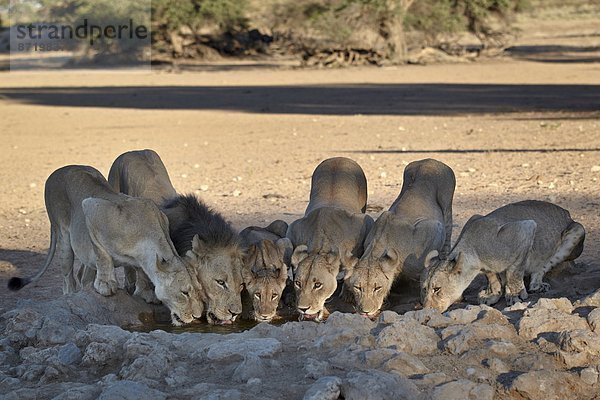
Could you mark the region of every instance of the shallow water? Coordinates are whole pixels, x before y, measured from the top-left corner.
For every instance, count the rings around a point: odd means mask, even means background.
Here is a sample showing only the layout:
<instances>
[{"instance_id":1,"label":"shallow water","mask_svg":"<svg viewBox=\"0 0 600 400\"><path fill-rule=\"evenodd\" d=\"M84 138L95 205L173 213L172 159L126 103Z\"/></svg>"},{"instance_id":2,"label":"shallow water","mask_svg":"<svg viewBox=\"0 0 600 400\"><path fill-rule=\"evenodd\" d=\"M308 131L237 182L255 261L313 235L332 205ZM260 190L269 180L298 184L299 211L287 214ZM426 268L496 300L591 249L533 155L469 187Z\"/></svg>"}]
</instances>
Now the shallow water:
<instances>
[{"instance_id":1,"label":"shallow water","mask_svg":"<svg viewBox=\"0 0 600 400\"><path fill-rule=\"evenodd\" d=\"M173 326L169 321L159 321L161 322L150 321L146 322L142 325L138 325L124 328L124 329L135 332L150 332L156 330L160 330L171 333L213 333L222 334L237 333L249 330L260 323L252 320L239 320L230 325L211 325L204 321L195 322L181 326ZM297 316L291 316L275 319L269 323L277 326L292 321L298 321Z\"/></svg>"}]
</instances>

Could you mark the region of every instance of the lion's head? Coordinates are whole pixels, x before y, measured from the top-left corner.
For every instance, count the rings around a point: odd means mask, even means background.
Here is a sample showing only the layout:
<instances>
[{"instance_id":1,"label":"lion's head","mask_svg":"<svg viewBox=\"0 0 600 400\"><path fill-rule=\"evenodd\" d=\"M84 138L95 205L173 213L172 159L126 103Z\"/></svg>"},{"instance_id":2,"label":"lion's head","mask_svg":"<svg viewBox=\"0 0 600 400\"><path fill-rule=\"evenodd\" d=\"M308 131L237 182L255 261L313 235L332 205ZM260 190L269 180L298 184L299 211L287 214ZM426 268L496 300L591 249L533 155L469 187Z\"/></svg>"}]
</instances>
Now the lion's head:
<instances>
[{"instance_id":1,"label":"lion's head","mask_svg":"<svg viewBox=\"0 0 600 400\"><path fill-rule=\"evenodd\" d=\"M294 285L296 293L297 303L297 308L300 313L300 318L321 321L323 317L323 312L325 303L334 293L337 287L337 277L344 265L354 264L359 260L350 254L346 255L346 261L342 262L339 250L335 249L324 252L309 253L307 245L301 245L296 247L292 255L291 260L294 273Z\"/></svg>"},{"instance_id":2,"label":"lion's head","mask_svg":"<svg viewBox=\"0 0 600 400\"><path fill-rule=\"evenodd\" d=\"M157 256L156 266L160 276L156 281L155 288L155 294L158 299L169 308L173 325L179 326L185 323L189 323L196 319L201 318L203 313L203 305L200 299L200 295L195 287L182 259L176 256L169 260L162 259Z\"/></svg>"},{"instance_id":3,"label":"lion's head","mask_svg":"<svg viewBox=\"0 0 600 400\"><path fill-rule=\"evenodd\" d=\"M437 251L433 250L427 255L425 261L425 268L422 275L421 282L421 301L424 308L433 308L441 312L445 311L454 303L460 300L463 292L470 282L465 282L462 272L465 262L465 258L462 252L455 256L451 255L448 259L440 259Z\"/></svg>"},{"instance_id":4,"label":"lion's head","mask_svg":"<svg viewBox=\"0 0 600 400\"><path fill-rule=\"evenodd\" d=\"M192 265L197 280L201 288L201 294L205 304L207 321L212 324L231 324L242 311L241 292L243 288L242 272L243 258L243 252L237 244L224 247L206 246L196 234L192 241L192 249L186 253L186 257Z\"/></svg>"},{"instance_id":5,"label":"lion's head","mask_svg":"<svg viewBox=\"0 0 600 400\"><path fill-rule=\"evenodd\" d=\"M356 311L362 315L371 318L375 317L379 312L386 298L390 291L395 278L399 262L400 262L397 250L390 249L385 251L381 256L374 256L371 252L371 256L361 258L355 267L346 272L344 284L346 289L353 293Z\"/></svg>"},{"instance_id":6,"label":"lion's head","mask_svg":"<svg viewBox=\"0 0 600 400\"><path fill-rule=\"evenodd\" d=\"M270 321L276 314L278 305L288 277L287 266L285 262L286 251L291 248L291 243L288 239L284 238L279 240L275 243L270 240L263 240L256 244L251 245L248 249L247 254L244 260L244 266L242 271L244 283L253 304L253 316L256 321Z\"/></svg>"}]
</instances>

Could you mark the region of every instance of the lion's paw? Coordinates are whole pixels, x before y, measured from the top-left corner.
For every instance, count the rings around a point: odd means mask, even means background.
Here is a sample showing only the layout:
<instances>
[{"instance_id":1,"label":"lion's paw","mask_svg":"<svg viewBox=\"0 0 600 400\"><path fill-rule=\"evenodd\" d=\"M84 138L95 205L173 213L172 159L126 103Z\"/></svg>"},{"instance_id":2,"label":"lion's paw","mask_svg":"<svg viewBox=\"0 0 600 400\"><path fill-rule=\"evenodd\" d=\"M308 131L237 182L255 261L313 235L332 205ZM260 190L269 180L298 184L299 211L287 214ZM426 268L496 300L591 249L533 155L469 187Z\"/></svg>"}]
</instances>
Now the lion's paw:
<instances>
[{"instance_id":1,"label":"lion's paw","mask_svg":"<svg viewBox=\"0 0 600 400\"><path fill-rule=\"evenodd\" d=\"M96 279L94 283L94 287L98 293L104 296L110 296L116 293L118 287L117 282L113 280L109 281L104 281Z\"/></svg>"}]
</instances>

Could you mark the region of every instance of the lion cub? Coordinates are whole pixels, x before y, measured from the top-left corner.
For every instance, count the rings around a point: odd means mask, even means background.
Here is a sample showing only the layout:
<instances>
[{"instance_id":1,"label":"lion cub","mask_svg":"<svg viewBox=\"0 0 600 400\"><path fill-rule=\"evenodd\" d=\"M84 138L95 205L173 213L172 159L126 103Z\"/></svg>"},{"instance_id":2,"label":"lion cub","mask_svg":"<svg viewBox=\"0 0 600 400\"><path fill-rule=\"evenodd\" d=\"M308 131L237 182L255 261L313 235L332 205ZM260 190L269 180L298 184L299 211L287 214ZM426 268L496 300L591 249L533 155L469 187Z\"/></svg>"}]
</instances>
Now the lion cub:
<instances>
[{"instance_id":1,"label":"lion cub","mask_svg":"<svg viewBox=\"0 0 600 400\"><path fill-rule=\"evenodd\" d=\"M243 243L247 248L243 266L242 273L245 289L242 293L243 316L249 316L259 322L268 322L276 316L278 306L288 279L288 266L292 248L290 240L284 237L288 226L284 221L277 220L265 228L252 226L244 229L240 234Z\"/></svg>"},{"instance_id":2,"label":"lion cub","mask_svg":"<svg viewBox=\"0 0 600 400\"><path fill-rule=\"evenodd\" d=\"M447 259L440 259L436 251L432 251L426 258L422 282L422 301L424 306L444 311L452 304L460 299L463 292L479 273L483 272L488 278L488 288L480 293L480 303L491 305L499 301L503 291L508 305L528 297L523 280L525 274L531 277L529 288L531 292L547 291L550 286L542 281L544 274L560 263L574 260L582 253L585 236L585 231L582 225L572 220L568 211L556 205L546 202L529 200L506 205L485 216L475 215L465 225L458 240Z\"/></svg>"},{"instance_id":3,"label":"lion cub","mask_svg":"<svg viewBox=\"0 0 600 400\"><path fill-rule=\"evenodd\" d=\"M345 277L345 291L353 294L356 311L364 316L373 317L378 313L390 291L394 281L400 277L418 282L422 269L425 256L432 250L449 252L452 228L452 203L455 186L455 177L451 168L441 162L431 159L425 159L408 164L404 172L403 185L399 195L390 208L379 217L365 240L365 251L356 266L348 270Z\"/></svg>"},{"instance_id":4,"label":"lion cub","mask_svg":"<svg viewBox=\"0 0 600 400\"><path fill-rule=\"evenodd\" d=\"M35 276L27 278L12 278L9 282L9 289L16 290L38 280L54 260L62 267L64 280L63 293L69 293L75 290L75 280L73 274L73 265L75 256L86 267L96 269L94 287L100 295L109 296L114 294L117 288L115 265L125 265L143 270L154 285L156 297L170 309L174 326L190 322L202 314L202 307L194 290L186 262L176 254L174 246L169 237L168 219L151 200L134 198L114 192L99 171L89 166L67 166L57 170L50 175L45 186L45 201L51 228L51 242L49 252L44 266Z\"/></svg>"}]
</instances>

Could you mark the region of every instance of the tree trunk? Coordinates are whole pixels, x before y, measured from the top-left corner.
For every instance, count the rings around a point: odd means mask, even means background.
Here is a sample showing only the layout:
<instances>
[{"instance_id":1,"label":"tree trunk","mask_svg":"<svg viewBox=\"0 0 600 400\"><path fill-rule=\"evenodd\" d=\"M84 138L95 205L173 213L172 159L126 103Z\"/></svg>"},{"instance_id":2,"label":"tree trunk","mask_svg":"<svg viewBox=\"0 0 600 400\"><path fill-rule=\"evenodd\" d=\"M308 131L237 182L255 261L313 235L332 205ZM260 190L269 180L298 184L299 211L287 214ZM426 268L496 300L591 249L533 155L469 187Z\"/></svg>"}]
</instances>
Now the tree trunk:
<instances>
[{"instance_id":1,"label":"tree trunk","mask_svg":"<svg viewBox=\"0 0 600 400\"><path fill-rule=\"evenodd\" d=\"M404 17L415 0L388 0L387 8L389 12L387 17L382 20L380 24L379 33L385 41L386 45L386 52L385 56L394 64L402 64L406 62L407 54L407 47L403 21L404 23Z\"/></svg>"}]
</instances>

